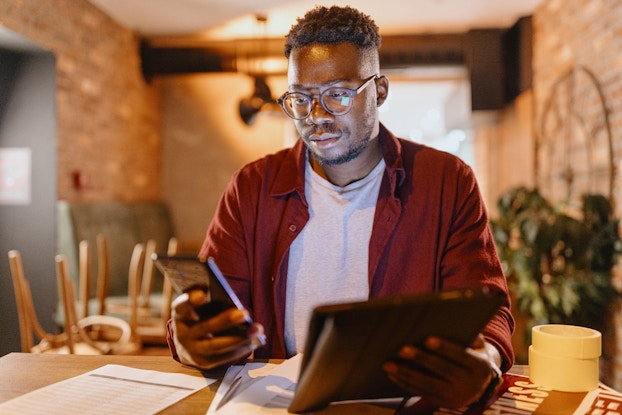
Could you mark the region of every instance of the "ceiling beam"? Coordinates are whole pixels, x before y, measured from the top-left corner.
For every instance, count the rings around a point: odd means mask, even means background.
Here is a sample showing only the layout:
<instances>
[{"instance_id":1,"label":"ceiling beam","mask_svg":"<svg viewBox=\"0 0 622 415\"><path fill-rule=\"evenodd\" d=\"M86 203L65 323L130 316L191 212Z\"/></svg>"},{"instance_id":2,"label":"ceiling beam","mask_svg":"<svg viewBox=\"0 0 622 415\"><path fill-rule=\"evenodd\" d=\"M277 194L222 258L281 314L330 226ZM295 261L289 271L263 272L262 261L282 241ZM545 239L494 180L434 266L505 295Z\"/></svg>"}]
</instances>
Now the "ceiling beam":
<instances>
[{"instance_id":1,"label":"ceiling beam","mask_svg":"<svg viewBox=\"0 0 622 415\"><path fill-rule=\"evenodd\" d=\"M472 105L473 110L499 109L512 100L521 92L531 87L531 56L532 42L531 17L521 18L511 29L478 29L456 34L424 34L383 36L380 51L380 62L382 70L420 66L465 66L469 73L471 83ZM144 41L141 46L142 71L147 81L157 76L200 73L237 72L258 76L285 74L287 63L283 55L284 38L250 39L232 41L171 40L165 41ZM282 62L275 72L266 72L260 64L268 59Z\"/></svg>"},{"instance_id":2,"label":"ceiling beam","mask_svg":"<svg viewBox=\"0 0 622 415\"><path fill-rule=\"evenodd\" d=\"M145 41L141 46L142 70L147 79L157 76L188 73L231 72L244 72L239 62L254 58L264 58L285 59L283 53L284 39L278 39L267 39L232 41L195 42L173 43L152 43ZM464 64L464 43L466 38L465 34L427 34L417 35L383 36L380 52L381 65L384 70L419 65L457 65Z\"/></svg>"}]
</instances>

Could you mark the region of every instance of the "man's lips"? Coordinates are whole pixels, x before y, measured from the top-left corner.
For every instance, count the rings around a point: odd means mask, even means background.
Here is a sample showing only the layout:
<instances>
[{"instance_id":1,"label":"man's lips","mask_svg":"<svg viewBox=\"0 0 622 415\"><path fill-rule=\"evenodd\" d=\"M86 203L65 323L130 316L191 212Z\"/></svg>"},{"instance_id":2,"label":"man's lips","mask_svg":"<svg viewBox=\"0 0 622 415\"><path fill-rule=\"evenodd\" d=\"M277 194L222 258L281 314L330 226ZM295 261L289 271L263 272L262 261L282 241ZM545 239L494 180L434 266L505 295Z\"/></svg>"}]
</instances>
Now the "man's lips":
<instances>
[{"instance_id":1,"label":"man's lips","mask_svg":"<svg viewBox=\"0 0 622 415\"><path fill-rule=\"evenodd\" d=\"M322 134L318 135L314 134L309 137L310 144L318 148L327 148L331 147L337 143L341 135L337 134Z\"/></svg>"},{"instance_id":2,"label":"man's lips","mask_svg":"<svg viewBox=\"0 0 622 415\"><path fill-rule=\"evenodd\" d=\"M318 142L322 142L327 141L329 140L334 141L340 137L340 134L334 133L314 133L309 136L309 141Z\"/></svg>"}]
</instances>

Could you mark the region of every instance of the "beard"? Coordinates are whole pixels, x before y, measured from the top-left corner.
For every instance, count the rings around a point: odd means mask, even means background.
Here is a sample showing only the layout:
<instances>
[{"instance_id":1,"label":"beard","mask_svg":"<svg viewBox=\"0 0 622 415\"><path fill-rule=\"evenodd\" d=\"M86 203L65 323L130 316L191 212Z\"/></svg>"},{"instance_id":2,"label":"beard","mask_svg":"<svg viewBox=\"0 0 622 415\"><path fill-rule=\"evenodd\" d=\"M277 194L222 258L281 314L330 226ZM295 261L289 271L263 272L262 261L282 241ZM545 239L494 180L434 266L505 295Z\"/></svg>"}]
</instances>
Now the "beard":
<instances>
[{"instance_id":1,"label":"beard","mask_svg":"<svg viewBox=\"0 0 622 415\"><path fill-rule=\"evenodd\" d=\"M364 150L368 147L370 140L370 135L367 135L364 140L361 140L357 142L353 142L348 145L347 151L333 158L325 157L310 149L310 151L314 158L318 161L321 166L335 166L339 165L344 164L355 159L364 152Z\"/></svg>"},{"instance_id":2,"label":"beard","mask_svg":"<svg viewBox=\"0 0 622 415\"><path fill-rule=\"evenodd\" d=\"M307 143L309 137L317 131L322 131L328 133L340 133L341 137L340 140L348 140L349 142L345 152L330 158L319 152L312 146L307 145L308 150L313 157L322 166L335 166L347 163L355 159L359 156L366 150L370 143L373 129L373 120L368 119L362 126L361 131L363 135L356 139L351 135L351 131L347 129L343 130L339 130L331 124L319 125L305 132L303 136Z\"/></svg>"}]
</instances>

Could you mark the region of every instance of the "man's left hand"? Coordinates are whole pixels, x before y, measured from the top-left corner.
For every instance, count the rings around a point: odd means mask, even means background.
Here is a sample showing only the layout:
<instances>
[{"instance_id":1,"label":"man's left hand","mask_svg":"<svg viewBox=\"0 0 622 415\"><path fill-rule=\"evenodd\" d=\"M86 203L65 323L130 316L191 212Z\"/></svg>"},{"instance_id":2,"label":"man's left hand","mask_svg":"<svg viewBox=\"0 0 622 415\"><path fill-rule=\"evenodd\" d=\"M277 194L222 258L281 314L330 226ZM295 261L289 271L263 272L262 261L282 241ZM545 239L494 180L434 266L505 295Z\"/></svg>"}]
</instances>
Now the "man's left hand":
<instances>
[{"instance_id":1,"label":"man's left hand","mask_svg":"<svg viewBox=\"0 0 622 415\"><path fill-rule=\"evenodd\" d=\"M413 396L421 396L433 404L443 408L456 409L464 407L478 401L490 383L493 377L493 365L500 366L500 356L496 348L485 341L481 333L468 349L436 337L429 337L424 343L423 347L405 346L399 350L398 359L386 362L384 368L389 378L399 386Z\"/></svg>"}]
</instances>

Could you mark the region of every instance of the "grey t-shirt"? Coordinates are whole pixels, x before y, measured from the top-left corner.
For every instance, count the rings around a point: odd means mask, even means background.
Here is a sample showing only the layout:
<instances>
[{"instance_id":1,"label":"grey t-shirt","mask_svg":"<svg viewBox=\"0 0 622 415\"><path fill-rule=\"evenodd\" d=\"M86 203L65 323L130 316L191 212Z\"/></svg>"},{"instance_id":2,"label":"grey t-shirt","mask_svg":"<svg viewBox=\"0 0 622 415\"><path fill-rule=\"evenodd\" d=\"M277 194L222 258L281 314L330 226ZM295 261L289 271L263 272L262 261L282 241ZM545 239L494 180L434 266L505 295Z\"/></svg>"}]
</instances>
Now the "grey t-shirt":
<instances>
[{"instance_id":1,"label":"grey t-shirt","mask_svg":"<svg viewBox=\"0 0 622 415\"><path fill-rule=\"evenodd\" d=\"M369 244L376 204L385 166L382 159L375 168L364 178L344 187L334 185L315 173L308 162L305 173L305 192L309 207L310 219L290 248L286 298L285 325L285 340L288 353L294 354L303 350L312 311L315 305L366 300L369 294L368 267Z\"/></svg>"}]
</instances>

